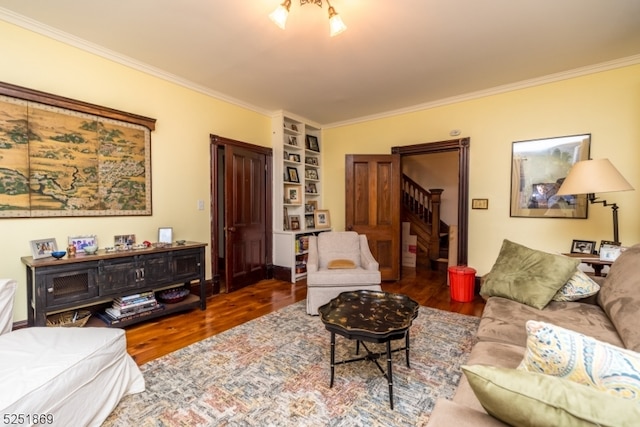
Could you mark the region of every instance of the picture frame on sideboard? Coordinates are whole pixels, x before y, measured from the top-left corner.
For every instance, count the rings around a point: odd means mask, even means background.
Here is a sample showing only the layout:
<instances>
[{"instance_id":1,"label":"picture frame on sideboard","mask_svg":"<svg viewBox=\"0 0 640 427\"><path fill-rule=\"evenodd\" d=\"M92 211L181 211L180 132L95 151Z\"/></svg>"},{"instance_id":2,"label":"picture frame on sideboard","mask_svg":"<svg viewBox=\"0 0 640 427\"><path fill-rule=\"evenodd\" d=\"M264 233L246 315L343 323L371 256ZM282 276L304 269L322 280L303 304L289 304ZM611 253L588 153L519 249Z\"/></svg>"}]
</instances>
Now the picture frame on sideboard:
<instances>
[{"instance_id":1,"label":"picture frame on sideboard","mask_svg":"<svg viewBox=\"0 0 640 427\"><path fill-rule=\"evenodd\" d=\"M30 246L32 254L33 259L39 259L49 257L51 256L51 253L58 250L57 243L55 238L47 238L45 239L34 240L30 241Z\"/></svg>"}]
</instances>

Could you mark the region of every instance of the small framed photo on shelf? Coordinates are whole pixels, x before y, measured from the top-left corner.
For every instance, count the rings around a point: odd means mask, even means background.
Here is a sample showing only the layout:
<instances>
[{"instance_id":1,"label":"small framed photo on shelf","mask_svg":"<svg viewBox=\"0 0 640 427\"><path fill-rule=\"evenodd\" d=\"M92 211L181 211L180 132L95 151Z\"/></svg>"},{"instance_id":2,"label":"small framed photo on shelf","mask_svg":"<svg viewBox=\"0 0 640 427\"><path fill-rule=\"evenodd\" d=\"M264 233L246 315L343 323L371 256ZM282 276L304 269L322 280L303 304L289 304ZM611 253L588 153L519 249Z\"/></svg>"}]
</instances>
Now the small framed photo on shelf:
<instances>
[{"instance_id":1,"label":"small framed photo on shelf","mask_svg":"<svg viewBox=\"0 0 640 427\"><path fill-rule=\"evenodd\" d=\"M300 217L297 215L292 215L288 217L290 218L289 219L291 230L300 230Z\"/></svg>"},{"instance_id":2,"label":"small framed photo on shelf","mask_svg":"<svg viewBox=\"0 0 640 427\"><path fill-rule=\"evenodd\" d=\"M318 166L318 159L319 158L310 156L305 158L305 163L309 165L316 166Z\"/></svg>"},{"instance_id":3,"label":"small framed photo on shelf","mask_svg":"<svg viewBox=\"0 0 640 427\"><path fill-rule=\"evenodd\" d=\"M299 183L300 181L298 175L298 173L297 168L293 167L287 167L287 170L288 182Z\"/></svg>"},{"instance_id":4,"label":"small framed photo on shelf","mask_svg":"<svg viewBox=\"0 0 640 427\"><path fill-rule=\"evenodd\" d=\"M315 184L316 183L310 183L305 186L305 192L311 194L317 194L317 188Z\"/></svg>"},{"instance_id":5,"label":"small framed photo on shelf","mask_svg":"<svg viewBox=\"0 0 640 427\"><path fill-rule=\"evenodd\" d=\"M283 230L285 231L290 230L290 226L288 213L288 209L289 208L285 207L283 209Z\"/></svg>"},{"instance_id":6,"label":"small framed photo on shelf","mask_svg":"<svg viewBox=\"0 0 640 427\"><path fill-rule=\"evenodd\" d=\"M313 214L313 213L317 208L317 201L308 201L305 205L305 213L308 214Z\"/></svg>"},{"instance_id":7,"label":"small framed photo on shelf","mask_svg":"<svg viewBox=\"0 0 640 427\"><path fill-rule=\"evenodd\" d=\"M306 227L308 229L316 228L315 227L314 221L314 217L313 215L309 215L305 217Z\"/></svg>"},{"instance_id":8,"label":"small framed photo on shelf","mask_svg":"<svg viewBox=\"0 0 640 427\"><path fill-rule=\"evenodd\" d=\"M305 178L308 179L318 180L318 173L316 169L305 169Z\"/></svg>"},{"instance_id":9,"label":"small framed photo on shelf","mask_svg":"<svg viewBox=\"0 0 640 427\"><path fill-rule=\"evenodd\" d=\"M68 245L75 247L76 253L83 253L85 247L90 246L97 246L97 239L95 235L86 235L82 236L72 236L68 237Z\"/></svg>"},{"instance_id":10,"label":"small framed photo on shelf","mask_svg":"<svg viewBox=\"0 0 640 427\"><path fill-rule=\"evenodd\" d=\"M285 193L284 195L285 203L292 204L301 204L301 186L297 185L285 185Z\"/></svg>"},{"instance_id":11,"label":"small framed photo on shelf","mask_svg":"<svg viewBox=\"0 0 640 427\"><path fill-rule=\"evenodd\" d=\"M301 158L299 154L289 154L289 156L288 160L294 162L300 163L301 162Z\"/></svg>"},{"instance_id":12,"label":"small framed photo on shelf","mask_svg":"<svg viewBox=\"0 0 640 427\"><path fill-rule=\"evenodd\" d=\"M295 136L290 135L288 138L288 144L293 146L297 146L298 145L297 141L297 137Z\"/></svg>"},{"instance_id":13,"label":"small framed photo on shelf","mask_svg":"<svg viewBox=\"0 0 640 427\"><path fill-rule=\"evenodd\" d=\"M306 148L312 151L319 152L319 146L317 137L316 137L312 135L306 135L305 142L305 144Z\"/></svg>"},{"instance_id":14,"label":"small framed photo on shelf","mask_svg":"<svg viewBox=\"0 0 640 427\"><path fill-rule=\"evenodd\" d=\"M291 128L292 130L297 132L298 130L298 128L296 124L291 124Z\"/></svg>"},{"instance_id":15,"label":"small framed photo on shelf","mask_svg":"<svg viewBox=\"0 0 640 427\"><path fill-rule=\"evenodd\" d=\"M590 254L594 253L596 241L573 240L571 248L571 253Z\"/></svg>"},{"instance_id":16,"label":"small framed photo on shelf","mask_svg":"<svg viewBox=\"0 0 640 427\"><path fill-rule=\"evenodd\" d=\"M317 210L315 211L314 212L314 220L315 228L330 228L330 214L328 210Z\"/></svg>"},{"instance_id":17,"label":"small framed photo on shelf","mask_svg":"<svg viewBox=\"0 0 640 427\"><path fill-rule=\"evenodd\" d=\"M30 246L32 254L33 259L39 259L49 257L51 256L51 253L58 250L56 240L55 238L47 238L45 239L34 240L30 241Z\"/></svg>"}]
</instances>

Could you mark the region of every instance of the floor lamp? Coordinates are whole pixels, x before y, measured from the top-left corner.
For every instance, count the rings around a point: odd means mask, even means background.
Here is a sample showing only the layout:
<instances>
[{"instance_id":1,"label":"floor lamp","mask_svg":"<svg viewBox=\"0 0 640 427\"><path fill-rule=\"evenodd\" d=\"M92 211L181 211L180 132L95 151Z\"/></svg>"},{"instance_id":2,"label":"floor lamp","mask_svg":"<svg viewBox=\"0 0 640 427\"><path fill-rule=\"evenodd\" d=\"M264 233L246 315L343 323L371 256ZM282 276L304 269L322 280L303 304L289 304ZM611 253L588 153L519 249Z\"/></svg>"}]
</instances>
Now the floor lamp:
<instances>
[{"instance_id":1,"label":"floor lamp","mask_svg":"<svg viewBox=\"0 0 640 427\"><path fill-rule=\"evenodd\" d=\"M613 222L614 242L620 242L618 230L618 207L616 203L611 204L604 200L598 200L594 193L614 192L632 190L634 189L618 171L608 159L597 159L595 160L586 160L575 163L556 194L559 195L573 195L586 194L590 203L601 203L605 206L611 206L613 215Z\"/></svg>"}]
</instances>

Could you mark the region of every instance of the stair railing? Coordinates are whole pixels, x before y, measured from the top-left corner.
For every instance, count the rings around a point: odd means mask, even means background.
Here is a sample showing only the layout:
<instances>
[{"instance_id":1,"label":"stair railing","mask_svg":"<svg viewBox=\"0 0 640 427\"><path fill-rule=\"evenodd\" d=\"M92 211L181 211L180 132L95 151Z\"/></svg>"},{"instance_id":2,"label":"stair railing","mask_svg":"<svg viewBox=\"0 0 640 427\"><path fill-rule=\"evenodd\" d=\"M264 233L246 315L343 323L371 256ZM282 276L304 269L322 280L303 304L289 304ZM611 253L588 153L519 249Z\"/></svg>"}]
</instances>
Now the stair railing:
<instances>
[{"instance_id":1,"label":"stair railing","mask_svg":"<svg viewBox=\"0 0 640 427\"><path fill-rule=\"evenodd\" d=\"M402 193L403 205L411 212L427 224L430 230L429 245L429 258L432 260L439 258L440 250L440 237L441 221L440 217L441 195L444 189L425 189L403 173L402 184Z\"/></svg>"}]
</instances>

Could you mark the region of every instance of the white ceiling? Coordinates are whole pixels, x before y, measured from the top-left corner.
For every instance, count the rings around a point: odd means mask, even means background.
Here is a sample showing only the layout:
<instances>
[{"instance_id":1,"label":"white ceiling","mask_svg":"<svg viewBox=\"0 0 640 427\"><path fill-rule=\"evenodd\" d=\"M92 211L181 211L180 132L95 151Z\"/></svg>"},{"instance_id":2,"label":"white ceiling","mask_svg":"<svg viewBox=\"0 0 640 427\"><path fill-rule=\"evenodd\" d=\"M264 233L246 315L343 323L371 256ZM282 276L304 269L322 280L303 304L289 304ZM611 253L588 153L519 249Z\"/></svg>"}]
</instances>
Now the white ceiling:
<instances>
[{"instance_id":1,"label":"white ceiling","mask_svg":"<svg viewBox=\"0 0 640 427\"><path fill-rule=\"evenodd\" d=\"M640 0L335 0L331 2L348 27L347 32L333 38L329 38L326 0L322 9L312 4L301 6L297 0L293 0L286 31L277 28L266 16L283 0L0 0L0 18L250 108L267 113L282 109L326 126L397 112L533 80L610 63L640 63Z\"/></svg>"}]
</instances>

